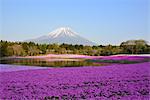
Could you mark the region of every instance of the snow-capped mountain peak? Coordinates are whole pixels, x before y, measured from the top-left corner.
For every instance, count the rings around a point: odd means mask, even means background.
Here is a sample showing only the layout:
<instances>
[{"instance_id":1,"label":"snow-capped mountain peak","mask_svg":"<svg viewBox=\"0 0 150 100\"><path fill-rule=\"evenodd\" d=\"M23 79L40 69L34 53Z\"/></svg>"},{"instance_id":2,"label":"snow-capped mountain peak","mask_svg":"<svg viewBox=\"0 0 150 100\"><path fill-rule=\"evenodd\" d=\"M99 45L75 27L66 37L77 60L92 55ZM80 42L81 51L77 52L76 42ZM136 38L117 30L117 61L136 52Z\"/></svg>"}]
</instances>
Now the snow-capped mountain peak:
<instances>
[{"instance_id":1,"label":"snow-capped mountain peak","mask_svg":"<svg viewBox=\"0 0 150 100\"><path fill-rule=\"evenodd\" d=\"M76 36L76 33L72 31L72 29L68 27L62 27L60 28L59 28L53 31L48 34L50 37L55 38L61 36L72 36L70 37L75 36Z\"/></svg>"},{"instance_id":2,"label":"snow-capped mountain peak","mask_svg":"<svg viewBox=\"0 0 150 100\"><path fill-rule=\"evenodd\" d=\"M64 43L68 44L72 44L76 45L74 44L83 45L96 45L94 42L90 41L89 40L85 38L80 36L80 35L73 31L72 30L71 28L67 27L63 27L59 28L49 33L47 34L49 35L45 35L34 39L26 40L28 43L29 41L41 44L57 43L60 44Z\"/></svg>"}]
</instances>

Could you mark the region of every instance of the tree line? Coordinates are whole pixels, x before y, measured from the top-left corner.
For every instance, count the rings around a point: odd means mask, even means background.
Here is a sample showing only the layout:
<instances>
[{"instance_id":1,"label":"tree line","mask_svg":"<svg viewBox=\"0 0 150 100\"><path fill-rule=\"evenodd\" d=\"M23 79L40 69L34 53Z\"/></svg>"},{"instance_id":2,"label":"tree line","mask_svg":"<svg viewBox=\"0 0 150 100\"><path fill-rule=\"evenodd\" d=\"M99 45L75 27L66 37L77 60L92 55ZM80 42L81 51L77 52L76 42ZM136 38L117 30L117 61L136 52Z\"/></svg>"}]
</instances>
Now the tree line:
<instances>
[{"instance_id":1,"label":"tree line","mask_svg":"<svg viewBox=\"0 0 150 100\"><path fill-rule=\"evenodd\" d=\"M109 45L103 46L105 45L92 46L76 45L68 44L62 43L64 44L39 44L32 42L13 42L1 40L0 43L0 57L11 56L32 56L48 54L79 54L95 56L105 56L119 54L149 54L150 52L150 45L144 40L131 40L124 42L122 42L119 46Z\"/></svg>"}]
</instances>

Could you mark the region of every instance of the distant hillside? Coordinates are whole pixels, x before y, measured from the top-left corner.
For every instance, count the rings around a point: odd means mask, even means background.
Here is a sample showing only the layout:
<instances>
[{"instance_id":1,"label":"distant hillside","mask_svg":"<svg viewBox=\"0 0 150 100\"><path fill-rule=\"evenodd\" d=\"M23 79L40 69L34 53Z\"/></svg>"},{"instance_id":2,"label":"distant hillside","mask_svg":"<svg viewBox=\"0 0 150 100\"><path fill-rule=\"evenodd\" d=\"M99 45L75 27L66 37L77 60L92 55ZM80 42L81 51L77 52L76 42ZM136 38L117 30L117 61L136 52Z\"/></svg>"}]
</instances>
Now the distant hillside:
<instances>
[{"instance_id":1,"label":"distant hillside","mask_svg":"<svg viewBox=\"0 0 150 100\"><path fill-rule=\"evenodd\" d=\"M33 56L37 55L54 54L80 54L84 55L99 56L104 56L120 54L150 54L150 47L145 41L137 40L133 40L130 42L131 41L122 42L120 46L116 46L110 45L105 46L101 45L97 46L88 46L80 45L64 44L37 44L33 42L15 42L1 41L0 44L0 57L11 56Z\"/></svg>"}]
</instances>

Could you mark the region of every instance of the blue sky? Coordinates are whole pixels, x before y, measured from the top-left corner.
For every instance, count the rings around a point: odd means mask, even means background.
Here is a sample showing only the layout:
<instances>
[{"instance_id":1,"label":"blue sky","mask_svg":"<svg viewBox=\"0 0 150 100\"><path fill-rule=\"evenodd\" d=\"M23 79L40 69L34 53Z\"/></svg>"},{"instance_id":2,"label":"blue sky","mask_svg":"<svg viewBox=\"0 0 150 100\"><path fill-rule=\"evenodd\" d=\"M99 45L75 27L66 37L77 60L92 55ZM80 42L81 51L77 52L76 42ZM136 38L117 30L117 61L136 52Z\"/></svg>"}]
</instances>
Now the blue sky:
<instances>
[{"instance_id":1,"label":"blue sky","mask_svg":"<svg viewBox=\"0 0 150 100\"><path fill-rule=\"evenodd\" d=\"M149 0L0 0L0 29L1 39L5 40L16 41L20 41L36 37L47 34L57 28L66 26L71 28L82 36L99 44L119 44L123 41L134 39L144 39L149 41L149 36L150 30L149 32L150 27L148 17L150 15L149 10L150 10L149 6Z\"/></svg>"}]
</instances>

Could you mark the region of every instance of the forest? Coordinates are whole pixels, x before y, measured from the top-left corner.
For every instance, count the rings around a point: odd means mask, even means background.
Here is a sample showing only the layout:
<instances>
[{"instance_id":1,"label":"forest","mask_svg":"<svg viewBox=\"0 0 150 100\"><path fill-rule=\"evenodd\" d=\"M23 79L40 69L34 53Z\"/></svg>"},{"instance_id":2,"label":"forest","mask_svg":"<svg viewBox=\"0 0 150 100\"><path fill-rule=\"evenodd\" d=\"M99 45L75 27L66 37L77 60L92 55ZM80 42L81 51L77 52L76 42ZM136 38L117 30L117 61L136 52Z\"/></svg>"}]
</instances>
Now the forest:
<instances>
[{"instance_id":1,"label":"forest","mask_svg":"<svg viewBox=\"0 0 150 100\"><path fill-rule=\"evenodd\" d=\"M37 44L33 42L13 42L1 40L0 43L0 57L17 56L34 56L38 55L53 54L80 54L94 56L104 56L120 54L149 54L150 52L150 45L144 40L130 40L123 42L118 46L114 45L106 45L88 46L80 45L64 44L66 43L60 44Z\"/></svg>"}]
</instances>

